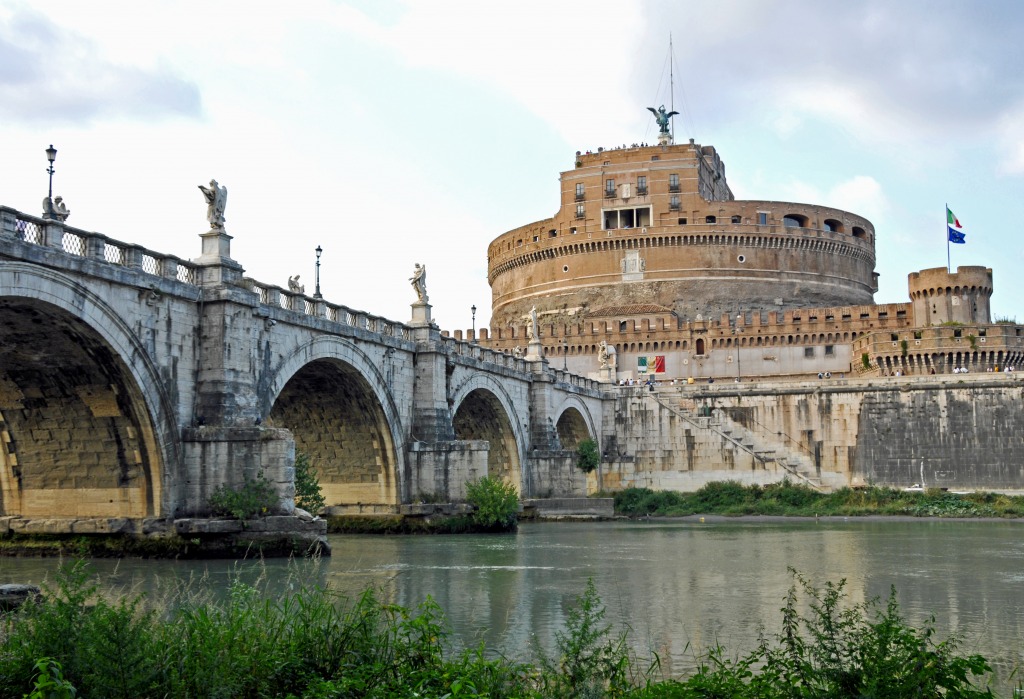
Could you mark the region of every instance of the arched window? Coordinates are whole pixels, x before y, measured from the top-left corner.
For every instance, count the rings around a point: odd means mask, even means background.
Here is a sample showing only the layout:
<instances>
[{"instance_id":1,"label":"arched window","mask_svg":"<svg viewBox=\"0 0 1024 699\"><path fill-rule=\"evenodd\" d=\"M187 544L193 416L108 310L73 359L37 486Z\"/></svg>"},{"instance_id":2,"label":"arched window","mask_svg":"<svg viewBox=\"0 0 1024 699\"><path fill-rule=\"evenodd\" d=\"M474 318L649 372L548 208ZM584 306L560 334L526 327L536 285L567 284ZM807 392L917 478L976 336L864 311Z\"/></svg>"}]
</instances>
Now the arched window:
<instances>
[{"instance_id":1,"label":"arched window","mask_svg":"<svg viewBox=\"0 0 1024 699\"><path fill-rule=\"evenodd\" d=\"M807 228L807 217L799 214L788 214L783 217L783 223L786 228Z\"/></svg>"},{"instance_id":2,"label":"arched window","mask_svg":"<svg viewBox=\"0 0 1024 699\"><path fill-rule=\"evenodd\" d=\"M698 338L695 343L695 351L697 355L705 355L705 342L703 338Z\"/></svg>"},{"instance_id":3,"label":"arched window","mask_svg":"<svg viewBox=\"0 0 1024 699\"><path fill-rule=\"evenodd\" d=\"M864 229L855 225L852 230L852 233L855 238L866 238L866 233Z\"/></svg>"},{"instance_id":4,"label":"arched window","mask_svg":"<svg viewBox=\"0 0 1024 699\"><path fill-rule=\"evenodd\" d=\"M843 226L841 222L837 220L833 219L826 219L823 224L823 228L825 231L836 232L843 232Z\"/></svg>"},{"instance_id":5,"label":"arched window","mask_svg":"<svg viewBox=\"0 0 1024 699\"><path fill-rule=\"evenodd\" d=\"M710 215L705 217L705 222L710 224L712 223L716 223L716 217L712 215Z\"/></svg>"}]
</instances>

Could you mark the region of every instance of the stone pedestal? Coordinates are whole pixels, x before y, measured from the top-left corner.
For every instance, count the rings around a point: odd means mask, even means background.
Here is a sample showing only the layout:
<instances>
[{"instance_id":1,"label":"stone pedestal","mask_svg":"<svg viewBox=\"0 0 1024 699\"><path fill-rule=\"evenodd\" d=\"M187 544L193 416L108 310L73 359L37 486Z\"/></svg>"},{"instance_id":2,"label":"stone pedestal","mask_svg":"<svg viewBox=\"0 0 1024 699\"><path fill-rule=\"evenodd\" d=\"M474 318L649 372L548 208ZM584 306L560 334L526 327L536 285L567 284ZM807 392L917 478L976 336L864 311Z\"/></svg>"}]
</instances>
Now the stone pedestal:
<instances>
[{"instance_id":1,"label":"stone pedestal","mask_svg":"<svg viewBox=\"0 0 1024 699\"><path fill-rule=\"evenodd\" d=\"M613 384L617 382L616 375L616 366L607 366L601 368L599 371L599 376L598 381L605 383L609 383Z\"/></svg>"},{"instance_id":2,"label":"stone pedestal","mask_svg":"<svg viewBox=\"0 0 1024 699\"><path fill-rule=\"evenodd\" d=\"M543 346L538 338L531 338L528 344L527 351L525 358L528 361L537 361L543 359Z\"/></svg>"},{"instance_id":3,"label":"stone pedestal","mask_svg":"<svg viewBox=\"0 0 1024 699\"><path fill-rule=\"evenodd\" d=\"M430 326L432 322L431 315L432 306L424 300L411 304L412 316L409 325L413 327L425 327Z\"/></svg>"}]
</instances>

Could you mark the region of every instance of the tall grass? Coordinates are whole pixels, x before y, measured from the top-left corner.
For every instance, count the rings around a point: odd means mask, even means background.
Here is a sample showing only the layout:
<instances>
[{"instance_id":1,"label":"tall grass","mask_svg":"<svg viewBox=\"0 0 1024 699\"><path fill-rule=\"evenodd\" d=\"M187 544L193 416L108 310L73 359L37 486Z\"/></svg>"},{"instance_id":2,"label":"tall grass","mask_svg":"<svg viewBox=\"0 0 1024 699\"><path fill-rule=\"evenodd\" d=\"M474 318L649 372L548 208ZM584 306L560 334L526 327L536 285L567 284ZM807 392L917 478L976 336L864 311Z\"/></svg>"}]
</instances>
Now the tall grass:
<instances>
[{"instance_id":1,"label":"tall grass","mask_svg":"<svg viewBox=\"0 0 1024 699\"><path fill-rule=\"evenodd\" d=\"M534 648L534 662L510 659L479 648L453 653L446 641L448 629L441 610L429 598L413 610L384 602L369 590L354 600L340 599L324 588L297 586L288 594L270 597L262 586L234 583L224 599L186 593L171 608L158 609L139 596L110 601L98 596L84 564L61 567L56 584L41 600L0 617L0 698L36 697L143 698L259 698L314 699L426 697L449 699L457 697L585 699L644 697L785 699L799 697L987 697L993 694L970 683L992 672L984 657L959 653L955 639L936 641L931 624L920 630L904 624L893 593L887 603L849 604L843 582L816 588L798 576L783 606L781 630L744 655L731 656L718 647L701 656L697 672L686 678L663 678L657 658L640 660L629 649L626 633L612 630L592 580L568 612L565 631L557 634L553 654Z\"/></svg>"},{"instance_id":2,"label":"tall grass","mask_svg":"<svg viewBox=\"0 0 1024 699\"><path fill-rule=\"evenodd\" d=\"M786 481L765 486L745 485L732 481L708 483L695 492L681 493L632 488L614 494L616 513L631 516L680 516L693 514L823 516L897 515L947 517L1024 517L1024 497L982 492L959 494L933 489L924 492L875 487L859 489L843 488L831 493L821 493L807 486Z\"/></svg>"}]
</instances>

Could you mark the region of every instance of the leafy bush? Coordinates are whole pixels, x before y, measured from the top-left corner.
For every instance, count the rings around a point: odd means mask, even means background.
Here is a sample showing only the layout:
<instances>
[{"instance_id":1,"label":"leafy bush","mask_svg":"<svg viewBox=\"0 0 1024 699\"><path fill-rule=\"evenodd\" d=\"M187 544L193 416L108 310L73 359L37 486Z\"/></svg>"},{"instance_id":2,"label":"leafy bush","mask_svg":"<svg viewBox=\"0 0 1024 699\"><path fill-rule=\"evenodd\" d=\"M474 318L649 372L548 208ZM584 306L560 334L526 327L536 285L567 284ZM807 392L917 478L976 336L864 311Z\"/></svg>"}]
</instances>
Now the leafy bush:
<instances>
[{"instance_id":1,"label":"leafy bush","mask_svg":"<svg viewBox=\"0 0 1024 699\"><path fill-rule=\"evenodd\" d=\"M230 516L239 519L248 519L260 514L267 514L278 502L278 496L275 487L260 472L255 479L245 478L244 484L238 488L232 488L222 483L209 498L209 506L215 515Z\"/></svg>"},{"instance_id":2,"label":"leafy bush","mask_svg":"<svg viewBox=\"0 0 1024 699\"><path fill-rule=\"evenodd\" d=\"M300 451L296 454L295 465L295 505L315 515L319 514L324 510L326 503L317 476L317 472L311 463L308 455Z\"/></svg>"},{"instance_id":3,"label":"leafy bush","mask_svg":"<svg viewBox=\"0 0 1024 699\"><path fill-rule=\"evenodd\" d=\"M513 485L497 478L485 477L477 481L467 483L467 500L475 509L471 517L474 524L478 527L491 530L512 530L517 527L519 506L518 493Z\"/></svg>"},{"instance_id":4,"label":"leafy bush","mask_svg":"<svg viewBox=\"0 0 1024 699\"><path fill-rule=\"evenodd\" d=\"M604 623L606 611L597 594L593 579L588 579L587 587L567 614L565 632L555 632L557 656L554 660L541 656L541 695L547 697L591 697L624 696L631 687L630 669L634 664L627 645L627 636L625 632L613 637L611 633L611 626Z\"/></svg>"},{"instance_id":5,"label":"leafy bush","mask_svg":"<svg viewBox=\"0 0 1024 699\"><path fill-rule=\"evenodd\" d=\"M600 463L600 455L597 443L592 439L587 438L581 441L577 448L577 467L587 473L594 471Z\"/></svg>"}]
</instances>

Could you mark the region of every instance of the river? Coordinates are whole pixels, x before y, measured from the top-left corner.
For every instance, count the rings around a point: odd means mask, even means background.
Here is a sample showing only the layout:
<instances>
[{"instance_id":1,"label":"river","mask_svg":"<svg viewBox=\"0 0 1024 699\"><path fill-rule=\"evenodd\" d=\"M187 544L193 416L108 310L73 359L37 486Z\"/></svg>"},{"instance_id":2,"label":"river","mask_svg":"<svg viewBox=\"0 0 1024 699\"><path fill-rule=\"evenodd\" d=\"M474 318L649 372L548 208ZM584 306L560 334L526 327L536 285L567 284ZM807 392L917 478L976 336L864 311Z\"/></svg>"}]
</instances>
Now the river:
<instances>
[{"instance_id":1,"label":"river","mask_svg":"<svg viewBox=\"0 0 1024 699\"><path fill-rule=\"evenodd\" d=\"M719 644L733 656L752 650L762 629L770 634L778 631L785 597L794 580L790 568L817 585L845 579L852 601L886 597L894 585L904 617L918 626L933 615L941 638L952 632L963 637L962 651L983 653L997 667L996 692L1010 697L1010 671L1024 664L1024 531L1020 521L861 519L784 520L763 518L730 519L710 518L584 523L524 523L516 535L390 536L331 535L332 557L318 563L271 560L265 562L109 560L92 561L106 589L146 591L155 596L173 581L193 579L218 591L234 576L250 582L261 575L276 589L284 589L291 575L319 581L352 596L372 585L386 600L412 607L430 595L446 613L460 645L480 644L526 659L534 642L551 649L555 632L564 628L567 609L592 578L615 628L629 627L632 645L642 656L658 653L664 668L676 676L691 670L696 652ZM52 581L56 559L0 559L0 583Z\"/></svg>"}]
</instances>

